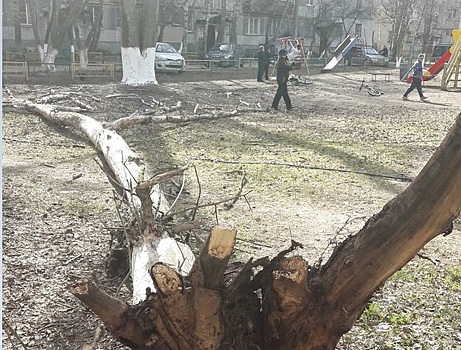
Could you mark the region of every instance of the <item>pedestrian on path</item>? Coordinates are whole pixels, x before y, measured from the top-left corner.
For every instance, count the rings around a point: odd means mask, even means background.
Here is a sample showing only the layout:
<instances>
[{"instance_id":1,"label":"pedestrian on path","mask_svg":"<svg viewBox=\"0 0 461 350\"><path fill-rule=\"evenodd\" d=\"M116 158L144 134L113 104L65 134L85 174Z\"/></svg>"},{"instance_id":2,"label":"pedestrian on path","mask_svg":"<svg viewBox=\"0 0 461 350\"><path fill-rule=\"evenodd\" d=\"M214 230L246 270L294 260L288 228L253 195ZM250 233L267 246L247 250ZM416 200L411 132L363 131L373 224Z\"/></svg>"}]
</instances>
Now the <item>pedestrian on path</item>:
<instances>
[{"instance_id":1,"label":"pedestrian on path","mask_svg":"<svg viewBox=\"0 0 461 350\"><path fill-rule=\"evenodd\" d=\"M265 45L264 50L265 61L265 65L264 74L265 80L269 80L269 69L271 57L270 47L267 45Z\"/></svg>"},{"instance_id":2,"label":"pedestrian on path","mask_svg":"<svg viewBox=\"0 0 461 350\"><path fill-rule=\"evenodd\" d=\"M264 51L264 47L265 46L261 45L259 46L259 50L257 54L258 65L257 82L263 82L263 77L265 69L266 64L266 60Z\"/></svg>"},{"instance_id":3,"label":"pedestrian on path","mask_svg":"<svg viewBox=\"0 0 461 350\"><path fill-rule=\"evenodd\" d=\"M291 110L292 106L290 98L288 94L287 84L289 75L290 74L291 66L287 57L287 50L283 49L279 51L279 57L276 64L277 74L277 80L278 88L273 100L271 108L278 111L278 105L282 97L283 97L287 110Z\"/></svg>"},{"instance_id":4,"label":"pedestrian on path","mask_svg":"<svg viewBox=\"0 0 461 350\"><path fill-rule=\"evenodd\" d=\"M423 101L427 99L427 97L423 95L422 88L423 68L422 63L424 58L424 54L420 54L417 59L417 61L413 67L413 74L411 84L406 91L403 96L403 100L408 100L408 95L416 88L420 98L422 102Z\"/></svg>"}]
</instances>

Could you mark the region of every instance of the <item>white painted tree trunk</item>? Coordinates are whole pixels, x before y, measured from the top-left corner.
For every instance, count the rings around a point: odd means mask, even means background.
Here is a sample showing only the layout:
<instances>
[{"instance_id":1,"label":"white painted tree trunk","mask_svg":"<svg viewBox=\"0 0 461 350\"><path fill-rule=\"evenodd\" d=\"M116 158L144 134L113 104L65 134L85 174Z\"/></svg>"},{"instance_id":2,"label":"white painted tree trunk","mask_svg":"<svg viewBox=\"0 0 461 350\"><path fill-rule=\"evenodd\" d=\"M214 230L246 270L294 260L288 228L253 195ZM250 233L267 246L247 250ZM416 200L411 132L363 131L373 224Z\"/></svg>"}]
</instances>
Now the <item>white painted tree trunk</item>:
<instances>
[{"instance_id":1,"label":"white painted tree trunk","mask_svg":"<svg viewBox=\"0 0 461 350\"><path fill-rule=\"evenodd\" d=\"M49 46L48 51L44 53L44 56L42 62L44 71L54 72L55 70L55 60L59 52L56 48Z\"/></svg>"},{"instance_id":2,"label":"white painted tree trunk","mask_svg":"<svg viewBox=\"0 0 461 350\"><path fill-rule=\"evenodd\" d=\"M158 84L155 74L155 48L149 48L142 52L141 52L139 47L122 47L121 52L123 71L122 84L135 85Z\"/></svg>"},{"instance_id":3,"label":"white painted tree trunk","mask_svg":"<svg viewBox=\"0 0 461 350\"><path fill-rule=\"evenodd\" d=\"M80 71L84 71L87 69L88 65L88 47L83 47L85 48L80 48L78 49L79 59L79 67Z\"/></svg>"},{"instance_id":4,"label":"white painted tree trunk","mask_svg":"<svg viewBox=\"0 0 461 350\"><path fill-rule=\"evenodd\" d=\"M44 59L45 55L44 50L42 46L43 45L35 45L37 46L37 50L39 54L40 58L40 62L44 62Z\"/></svg>"}]
</instances>

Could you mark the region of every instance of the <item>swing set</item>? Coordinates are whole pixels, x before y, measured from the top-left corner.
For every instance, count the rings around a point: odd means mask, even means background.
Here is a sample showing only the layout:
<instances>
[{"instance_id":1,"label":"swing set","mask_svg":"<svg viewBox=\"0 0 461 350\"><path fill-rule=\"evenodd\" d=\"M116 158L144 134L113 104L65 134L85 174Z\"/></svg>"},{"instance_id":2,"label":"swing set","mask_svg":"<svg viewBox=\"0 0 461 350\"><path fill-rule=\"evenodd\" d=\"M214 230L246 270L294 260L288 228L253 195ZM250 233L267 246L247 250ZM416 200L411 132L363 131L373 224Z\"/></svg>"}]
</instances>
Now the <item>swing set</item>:
<instances>
[{"instance_id":1,"label":"swing set","mask_svg":"<svg viewBox=\"0 0 461 350\"><path fill-rule=\"evenodd\" d=\"M278 52L283 49L287 51L287 57L292 66L299 66L300 68L304 67L306 72L306 76L302 78L301 74L297 75L291 73L289 80L292 84L307 84L312 83L310 78L310 74L307 62L309 55L305 54L304 46L302 38L278 38L275 43L275 49L277 56L271 75L272 77L277 64L278 58Z\"/></svg>"}]
</instances>

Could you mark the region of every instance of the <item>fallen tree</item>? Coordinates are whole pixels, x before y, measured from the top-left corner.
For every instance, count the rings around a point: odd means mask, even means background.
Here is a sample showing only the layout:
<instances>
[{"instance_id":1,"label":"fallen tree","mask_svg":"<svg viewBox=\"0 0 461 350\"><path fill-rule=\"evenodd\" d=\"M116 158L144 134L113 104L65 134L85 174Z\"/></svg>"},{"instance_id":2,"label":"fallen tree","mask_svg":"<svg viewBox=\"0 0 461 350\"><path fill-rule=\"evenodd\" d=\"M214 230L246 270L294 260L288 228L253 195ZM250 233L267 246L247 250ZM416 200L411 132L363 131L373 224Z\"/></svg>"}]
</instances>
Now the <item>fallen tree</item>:
<instances>
[{"instance_id":1,"label":"fallen tree","mask_svg":"<svg viewBox=\"0 0 461 350\"><path fill-rule=\"evenodd\" d=\"M195 260L191 257L188 268L184 268L184 257L177 257L176 263L166 263L154 258L144 265L152 284L145 291L139 303L132 305L108 295L93 282L85 278L68 289L98 316L115 337L134 349L307 349L311 350L334 349L341 336L349 330L360 315L373 294L388 278L416 255L427 242L439 235L451 233L453 221L459 214L461 207L461 113L441 145L418 176L412 182L405 191L386 204L380 212L370 218L361 230L338 245L326 263L311 265L300 256L287 256L299 245L293 241L291 247L271 260L266 258L239 264L228 265L235 242L236 230L216 227L211 232L199 257ZM162 236L157 225L161 194L156 186L166 176L155 178L139 176L137 181L123 186L131 186L131 203L140 201L138 208L142 221L142 236L146 238ZM86 125L97 125L76 113L56 111L52 108L29 104L29 108L50 120L75 127L85 120ZM116 137L98 128L100 135ZM125 166L113 167L124 172Z\"/></svg>"}]
</instances>

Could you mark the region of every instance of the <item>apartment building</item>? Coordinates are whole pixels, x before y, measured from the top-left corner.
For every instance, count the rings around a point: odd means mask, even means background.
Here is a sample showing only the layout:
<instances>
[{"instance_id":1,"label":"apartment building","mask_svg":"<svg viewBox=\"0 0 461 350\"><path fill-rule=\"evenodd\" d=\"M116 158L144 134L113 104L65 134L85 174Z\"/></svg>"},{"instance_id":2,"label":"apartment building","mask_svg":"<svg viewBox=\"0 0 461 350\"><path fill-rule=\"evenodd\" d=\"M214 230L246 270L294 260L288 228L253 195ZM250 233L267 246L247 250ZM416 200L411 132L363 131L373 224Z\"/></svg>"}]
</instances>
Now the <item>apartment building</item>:
<instances>
[{"instance_id":1,"label":"apartment building","mask_svg":"<svg viewBox=\"0 0 461 350\"><path fill-rule=\"evenodd\" d=\"M361 37L364 42L371 45L373 36L373 0L335 0L335 6L331 6L331 0L191 0L188 3L175 7L175 16L161 16L159 23L163 41L172 43L177 47L184 43L187 51L202 54L217 42L235 42L241 45L249 57L256 51L259 44L272 43L275 38L293 36L304 39L304 48L318 55L322 50L336 47L348 34ZM19 15L14 17L13 1L4 1L2 5L3 15L3 51L17 50L19 36L22 49L31 52L36 51L32 25L32 9L28 8L26 0L19 0ZM120 43L121 17L117 0L105 0L103 8L103 21L97 49L116 56L120 51ZM37 25L42 41L45 34L51 0L34 0L38 10ZM74 34L70 31L59 49L61 58L70 56L72 39ZM88 28L82 30L89 30L95 15L96 0L94 4L88 5L84 14Z\"/></svg>"}]
</instances>

